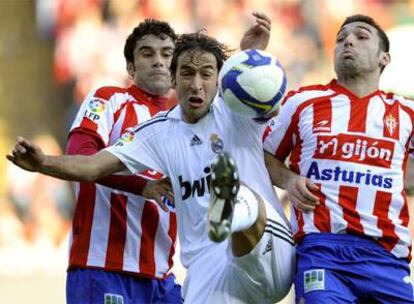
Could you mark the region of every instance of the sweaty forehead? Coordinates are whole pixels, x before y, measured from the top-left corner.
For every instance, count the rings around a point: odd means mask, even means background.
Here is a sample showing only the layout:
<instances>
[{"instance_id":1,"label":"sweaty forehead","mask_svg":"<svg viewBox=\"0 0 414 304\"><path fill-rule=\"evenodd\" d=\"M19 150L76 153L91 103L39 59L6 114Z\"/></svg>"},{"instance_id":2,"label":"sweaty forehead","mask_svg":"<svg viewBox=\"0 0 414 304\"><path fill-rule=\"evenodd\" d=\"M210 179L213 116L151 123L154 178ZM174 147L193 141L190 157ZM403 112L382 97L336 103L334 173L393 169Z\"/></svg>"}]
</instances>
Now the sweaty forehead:
<instances>
[{"instance_id":1,"label":"sweaty forehead","mask_svg":"<svg viewBox=\"0 0 414 304\"><path fill-rule=\"evenodd\" d=\"M217 66L217 61L215 57L212 53L200 50L190 50L182 53L178 58L178 67L189 66L187 67L200 68L206 66L210 66L214 68L218 67Z\"/></svg>"}]
</instances>

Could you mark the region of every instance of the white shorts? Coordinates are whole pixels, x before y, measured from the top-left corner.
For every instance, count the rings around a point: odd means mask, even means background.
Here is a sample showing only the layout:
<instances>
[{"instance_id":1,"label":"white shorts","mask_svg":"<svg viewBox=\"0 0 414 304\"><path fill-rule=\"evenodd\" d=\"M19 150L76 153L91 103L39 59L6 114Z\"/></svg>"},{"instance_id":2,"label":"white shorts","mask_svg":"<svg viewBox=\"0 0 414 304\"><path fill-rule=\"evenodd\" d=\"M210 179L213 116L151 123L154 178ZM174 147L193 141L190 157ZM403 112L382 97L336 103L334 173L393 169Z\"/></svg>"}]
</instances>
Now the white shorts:
<instances>
[{"instance_id":1,"label":"white shorts","mask_svg":"<svg viewBox=\"0 0 414 304\"><path fill-rule=\"evenodd\" d=\"M231 246L229 242L225 242L212 246L189 267L183 289L183 296L186 303L227 303L231 304L240 303L274 303L283 299L291 288L295 266L295 249L290 229L286 226L285 222L275 210L269 204L265 202L267 220L264 234L261 240L250 253L242 257L234 257L231 252Z\"/></svg>"}]
</instances>

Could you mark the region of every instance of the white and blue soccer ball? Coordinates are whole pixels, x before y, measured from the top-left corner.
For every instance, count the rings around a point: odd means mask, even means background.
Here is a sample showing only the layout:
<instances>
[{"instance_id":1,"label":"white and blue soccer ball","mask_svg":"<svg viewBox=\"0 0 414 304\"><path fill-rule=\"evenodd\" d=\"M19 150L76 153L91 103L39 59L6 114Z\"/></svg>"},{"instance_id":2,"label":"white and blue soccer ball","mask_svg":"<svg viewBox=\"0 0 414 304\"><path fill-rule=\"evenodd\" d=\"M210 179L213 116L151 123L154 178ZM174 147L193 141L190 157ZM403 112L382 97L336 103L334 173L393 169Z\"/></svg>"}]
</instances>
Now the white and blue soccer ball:
<instances>
[{"instance_id":1,"label":"white and blue soccer ball","mask_svg":"<svg viewBox=\"0 0 414 304\"><path fill-rule=\"evenodd\" d=\"M278 60L269 53L259 50L250 49L239 52L233 55L223 64L219 76L219 91L224 101L232 111L244 116L255 118L265 117L277 110L287 88L287 79L284 70Z\"/></svg>"}]
</instances>

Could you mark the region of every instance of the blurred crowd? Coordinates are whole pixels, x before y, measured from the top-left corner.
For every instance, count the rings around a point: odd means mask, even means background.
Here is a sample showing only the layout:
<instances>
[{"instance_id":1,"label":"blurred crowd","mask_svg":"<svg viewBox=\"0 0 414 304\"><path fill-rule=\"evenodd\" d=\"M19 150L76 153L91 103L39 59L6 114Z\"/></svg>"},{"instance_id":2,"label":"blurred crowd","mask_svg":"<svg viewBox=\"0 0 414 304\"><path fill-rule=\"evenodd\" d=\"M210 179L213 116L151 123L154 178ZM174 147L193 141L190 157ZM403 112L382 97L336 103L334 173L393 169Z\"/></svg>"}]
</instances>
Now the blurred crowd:
<instances>
[{"instance_id":1,"label":"blurred crowd","mask_svg":"<svg viewBox=\"0 0 414 304\"><path fill-rule=\"evenodd\" d=\"M402 40L406 54L414 53L413 43L409 41L414 34L414 0L348 0L344 1L330 0L107 0L36 0L37 31L40 37L54 42L53 74L65 105L65 122L62 126L62 133L66 132L87 92L102 85L124 86L128 84L123 48L126 37L139 22L149 17L167 20L180 33L206 29L208 33L236 50L243 32L252 21L251 12L255 10L266 12L272 20L272 36L268 50L279 58L287 72L290 88L316 83L326 83L333 77L332 54L337 31L346 16L357 13L370 14L387 30L398 33L398 29L405 28L403 39L396 34L396 44ZM67 241L67 236L74 207L73 196L69 184L52 178L25 172L7 164L6 171L6 196L0 196L0 272L16 271L16 267L22 271L52 271L59 265L65 265ZM50 135L39 135L37 139L49 154L61 153L62 149ZM394 89L392 81L396 79L399 85L403 84L402 76L404 72L397 67L384 87ZM395 91L414 98L414 86L398 87ZM414 186L414 174L410 174L409 183ZM393 37L391 37L391 52L393 56ZM394 51L401 51L399 45ZM403 55L394 57L401 60ZM175 96L171 96L172 104Z\"/></svg>"}]
</instances>

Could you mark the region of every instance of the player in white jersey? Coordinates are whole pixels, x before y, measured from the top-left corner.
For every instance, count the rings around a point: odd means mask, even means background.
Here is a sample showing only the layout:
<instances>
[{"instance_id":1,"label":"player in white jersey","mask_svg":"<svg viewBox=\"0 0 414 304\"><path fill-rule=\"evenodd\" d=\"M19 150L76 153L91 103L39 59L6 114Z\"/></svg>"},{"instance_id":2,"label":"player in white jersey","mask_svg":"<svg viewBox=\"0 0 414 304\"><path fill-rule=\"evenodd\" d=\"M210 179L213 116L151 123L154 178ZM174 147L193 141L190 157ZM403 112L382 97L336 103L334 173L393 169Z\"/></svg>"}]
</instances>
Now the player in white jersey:
<instances>
[{"instance_id":1,"label":"player in white jersey","mask_svg":"<svg viewBox=\"0 0 414 304\"><path fill-rule=\"evenodd\" d=\"M135 138L129 143L119 141L116 145L97 153L94 157L82 156L68 156L56 157L44 156L39 148L23 139L19 140L9 160L24 168L67 179L82 179L93 180L117 171L128 169L133 173L149 167L164 173L171 178L175 198L182 262L188 270L183 289L184 300L189 303L273 303L282 299L290 289L295 264L293 243L289 226L273 190L264 163L262 143L264 125L231 112L217 94L218 72L227 56L224 47L214 39L199 33L180 36L171 65L171 69L180 106L160 115L138 127L135 131ZM210 191L214 193L210 198Z\"/></svg>"},{"instance_id":2,"label":"player in white jersey","mask_svg":"<svg viewBox=\"0 0 414 304\"><path fill-rule=\"evenodd\" d=\"M309 86L288 94L281 108L279 115L269 126L273 130L265 141L266 162L273 181L277 185L285 188L295 209L296 224L294 230L297 247L298 264L295 279L296 303L413 303L413 288L410 282L408 263L411 258L411 239L408 228L409 218L404 183L407 159L414 149L414 102L403 97L385 93L378 89L380 74L390 60L388 37L372 18L360 14L346 18L337 35L335 54L335 70L338 78L327 85ZM283 165L290 153L289 170Z\"/></svg>"}]
</instances>

